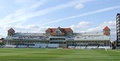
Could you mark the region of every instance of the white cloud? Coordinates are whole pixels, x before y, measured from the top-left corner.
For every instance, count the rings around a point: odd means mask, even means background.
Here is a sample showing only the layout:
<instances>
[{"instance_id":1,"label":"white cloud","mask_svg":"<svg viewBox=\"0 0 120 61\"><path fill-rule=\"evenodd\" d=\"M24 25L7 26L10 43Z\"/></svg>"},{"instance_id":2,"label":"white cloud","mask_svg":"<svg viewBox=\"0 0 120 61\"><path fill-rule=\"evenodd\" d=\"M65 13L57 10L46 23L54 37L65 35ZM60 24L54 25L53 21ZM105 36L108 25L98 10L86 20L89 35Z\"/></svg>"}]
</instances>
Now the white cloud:
<instances>
[{"instance_id":1,"label":"white cloud","mask_svg":"<svg viewBox=\"0 0 120 61\"><path fill-rule=\"evenodd\" d=\"M46 14L52 12L62 9L75 6L76 8L80 8L79 9L84 7L85 6L81 3L90 1L92 0L81 0L69 2L62 4L52 7L47 8L42 10L36 11L35 10L40 6L44 4L45 4L46 1L45 0L41 0L41 1L31 4L30 6L21 8L15 11L15 12L8 15L2 19L0 19L0 29L3 29L0 31L2 34L1 33L0 37L5 37L7 34L7 30L12 27L17 31L19 32L20 31L25 32L29 31L27 32L43 32L45 31L47 27L43 26L31 25L26 26L18 25L14 26L16 25L9 25L12 23L16 23L28 21L28 19L34 17ZM82 21L81 23L80 21L80 23L76 25L72 25L71 27L72 27L74 31L79 32L79 31L82 32L87 31L85 32L98 31L103 31L99 29L103 29L106 25L106 24L110 24L106 26L109 26L111 29L111 34L115 34L115 21L104 22L104 23L97 27L93 28L88 28L91 26L88 26L92 24L89 22ZM110 7L97 10L81 14L73 16L72 16L65 18L59 19L54 21L48 22L41 24L44 25L54 23L61 21L70 19L80 17L94 14L107 11L110 10L111 10L115 9L120 8L120 6L112 6L114 7ZM28 1L19 0L17 1L19 4L23 3L27 3Z\"/></svg>"},{"instance_id":2,"label":"white cloud","mask_svg":"<svg viewBox=\"0 0 120 61\"><path fill-rule=\"evenodd\" d=\"M16 10L17 11L13 13L8 15L2 19L0 19L2 21L0 21L2 24L0 25L4 25L13 23L18 22L18 23L22 21L23 22L28 21L29 18L33 18L34 17L39 16L52 12L62 9L66 8L71 7L77 4L87 2L92 0L84 0L72 1L62 4L52 7L37 11L35 11L38 7L44 4L46 4L44 3L48 0L42 0L40 1L35 3L27 7L24 7L20 9ZM30 0L26 1L17 0L17 2L22 3L27 2Z\"/></svg>"},{"instance_id":3,"label":"white cloud","mask_svg":"<svg viewBox=\"0 0 120 61\"><path fill-rule=\"evenodd\" d=\"M111 29L111 32L110 32L111 33L111 41L115 41L116 40L116 21L103 22L103 24L100 25L100 26L86 30L89 32L91 32L91 31L102 31L102 29L106 26L108 26ZM101 30L100 30L101 29Z\"/></svg>"},{"instance_id":4,"label":"white cloud","mask_svg":"<svg viewBox=\"0 0 120 61\"><path fill-rule=\"evenodd\" d=\"M76 25L72 25L71 27L74 31L75 32L102 32L105 27L108 26L111 30L110 34L111 32L111 41L115 41L116 39L116 21L112 21L106 22L107 21L104 22L100 25L93 28L91 28L91 27L93 23L87 22L82 21L81 23L80 21L80 23Z\"/></svg>"},{"instance_id":5,"label":"white cloud","mask_svg":"<svg viewBox=\"0 0 120 61\"><path fill-rule=\"evenodd\" d=\"M86 29L90 27L92 23L83 21L79 22L77 25L73 25L69 26L76 32L79 32Z\"/></svg>"},{"instance_id":6,"label":"white cloud","mask_svg":"<svg viewBox=\"0 0 120 61\"><path fill-rule=\"evenodd\" d=\"M88 29L87 32L91 32L98 31L98 32L103 30L104 27L107 26L111 29L112 33L113 31L112 30L116 31L115 30L116 26L116 22L114 21L105 22L107 21L104 22L100 25L97 27Z\"/></svg>"},{"instance_id":7,"label":"white cloud","mask_svg":"<svg viewBox=\"0 0 120 61\"><path fill-rule=\"evenodd\" d=\"M48 27L49 29L49 26L45 26L31 25L24 26L22 25L15 25L17 26L13 25L5 25L4 27L0 27L1 30L2 29L1 31L0 29L1 34L0 33L0 38L4 37L4 39L7 35L7 30L11 28L12 27L15 31L16 32L28 33L26 32L31 33L45 33L45 31Z\"/></svg>"},{"instance_id":8,"label":"white cloud","mask_svg":"<svg viewBox=\"0 0 120 61\"><path fill-rule=\"evenodd\" d=\"M103 12L111 10L120 8L120 6L112 6L114 7L109 7L97 10L85 13L81 14L68 17L56 20L44 23L41 25L45 25L58 22L65 20L71 19L84 16L90 15Z\"/></svg>"},{"instance_id":9,"label":"white cloud","mask_svg":"<svg viewBox=\"0 0 120 61\"><path fill-rule=\"evenodd\" d=\"M23 7L17 10L13 13L7 15L6 17L4 17L3 19L0 19L0 22L1 24L0 25L8 25L8 24L15 23L15 22L18 22L19 23L19 22L24 22L24 21L27 21L28 18L30 18L30 17L28 17L29 14L32 14L40 6L42 5L45 4L46 0L41 0L42 1L36 2L36 3L30 5L28 3L29 7ZM29 2L28 0L27 2ZM18 0L19 1L19 0ZM20 1L21 1L21 0ZM22 0L23 1L23 0Z\"/></svg>"},{"instance_id":10,"label":"white cloud","mask_svg":"<svg viewBox=\"0 0 120 61\"><path fill-rule=\"evenodd\" d=\"M75 7L76 9L80 9L84 7L84 5L80 3L81 4L77 4Z\"/></svg>"},{"instance_id":11,"label":"white cloud","mask_svg":"<svg viewBox=\"0 0 120 61\"><path fill-rule=\"evenodd\" d=\"M8 29L11 27L14 29L15 29L16 32L26 32L24 33L28 32L33 33L37 33L46 32L44 31L48 28L46 26L42 26L34 25L29 25L25 26L19 25L16 26L12 25L5 28Z\"/></svg>"},{"instance_id":12,"label":"white cloud","mask_svg":"<svg viewBox=\"0 0 120 61\"><path fill-rule=\"evenodd\" d=\"M26 26L22 26L16 25L17 26L10 25L14 23L20 24L18 23L24 23L22 22L28 21L29 18L31 18L42 15L52 12L62 9L70 7L72 7L77 4L87 2L92 0L84 0L72 1L62 4L52 7L47 8L42 10L36 11L37 8L46 3L47 0L40 0L39 2L35 2L30 0L24 0L26 1L22 0L15 0L15 3L21 5L23 4L23 6L19 7L21 8L12 13L7 15L7 16L1 19L0 20L0 24L1 22L0 26L2 30L1 33L2 31L3 35L6 35L7 31L5 31L9 29L7 28L14 27L12 28L23 29L21 30L26 29L26 30L29 29L29 26L25 27ZM25 4L25 8L24 6ZM30 4L27 4L28 3Z\"/></svg>"},{"instance_id":13,"label":"white cloud","mask_svg":"<svg viewBox=\"0 0 120 61\"><path fill-rule=\"evenodd\" d=\"M117 40L116 39L116 21L112 21L106 22L107 21L104 22L100 25L93 28L94 27L91 27L93 23L84 21L83 21L79 22L79 23L75 25L71 25L70 27L72 28L74 32L102 32L105 26L108 26L111 30L111 41ZM7 30L12 27L14 29L15 29L16 32L20 32L24 33L28 32L29 33L39 33L46 32L44 31L48 28L50 28L50 26L45 26L31 25L24 26L20 25L15 25L17 26L11 25L7 25L3 27L0 27L2 30L0 30L0 32L2 32L2 34L0 36L1 37L6 37L7 35Z\"/></svg>"}]
</instances>

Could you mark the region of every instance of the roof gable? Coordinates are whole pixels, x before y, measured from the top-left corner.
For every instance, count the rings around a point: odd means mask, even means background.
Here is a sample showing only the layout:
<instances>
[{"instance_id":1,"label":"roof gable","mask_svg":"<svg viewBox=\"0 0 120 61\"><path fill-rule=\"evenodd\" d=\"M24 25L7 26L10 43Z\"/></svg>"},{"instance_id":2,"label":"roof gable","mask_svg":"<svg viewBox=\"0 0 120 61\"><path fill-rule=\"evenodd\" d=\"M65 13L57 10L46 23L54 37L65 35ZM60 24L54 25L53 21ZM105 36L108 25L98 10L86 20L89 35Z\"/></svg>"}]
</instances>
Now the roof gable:
<instances>
[{"instance_id":1,"label":"roof gable","mask_svg":"<svg viewBox=\"0 0 120 61\"><path fill-rule=\"evenodd\" d=\"M73 32L71 28L63 28L57 27L59 28L49 28L45 31L47 32L51 32L49 33L53 34L57 32L55 31L59 29L59 31L62 31L59 33L65 34L70 31Z\"/></svg>"},{"instance_id":2,"label":"roof gable","mask_svg":"<svg viewBox=\"0 0 120 61\"><path fill-rule=\"evenodd\" d=\"M7 31L11 31L10 32L12 31L15 32L13 28L11 28Z\"/></svg>"},{"instance_id":3,"label":"roof gable","mask_svg":"<svg viewBox=\"0 0 120 61\"><path fill-rule=\"evenodd\" d=\"M110 30L108 26L107 26L102 30Z\"/></svg>"}]
</instances>

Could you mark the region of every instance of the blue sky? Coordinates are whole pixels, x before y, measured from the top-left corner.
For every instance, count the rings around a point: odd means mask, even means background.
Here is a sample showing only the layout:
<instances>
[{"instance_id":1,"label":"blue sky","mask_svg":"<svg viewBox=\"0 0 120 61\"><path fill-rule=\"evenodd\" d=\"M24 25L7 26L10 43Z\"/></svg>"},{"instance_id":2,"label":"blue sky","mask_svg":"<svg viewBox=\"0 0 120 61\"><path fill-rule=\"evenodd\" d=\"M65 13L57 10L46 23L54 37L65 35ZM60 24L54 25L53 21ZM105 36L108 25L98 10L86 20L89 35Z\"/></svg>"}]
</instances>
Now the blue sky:
<instances>
[{"instance_id":1,"label":"blue sky","mask_svg":"<svg viewBox=\"0 0 120 61\"><path fill-rule=\"evenodd\" d=\"M116 32L115 28L116 14L120 12L120 0L0 0L0 30L1 28L0 33L1 31L0 37L6 37L7 33L7 30L12 27L13 28L17 31L15 32L31 32L38 33L45 32L45 30L49 27L59 27L57 26L66 27L71 27L74 31L75 32L102 32L102 29L106 26L110 27L111 31L111 41L115 40L116 39L115 34L116 36L115 30Z\"/></svg>"}]
</instances>

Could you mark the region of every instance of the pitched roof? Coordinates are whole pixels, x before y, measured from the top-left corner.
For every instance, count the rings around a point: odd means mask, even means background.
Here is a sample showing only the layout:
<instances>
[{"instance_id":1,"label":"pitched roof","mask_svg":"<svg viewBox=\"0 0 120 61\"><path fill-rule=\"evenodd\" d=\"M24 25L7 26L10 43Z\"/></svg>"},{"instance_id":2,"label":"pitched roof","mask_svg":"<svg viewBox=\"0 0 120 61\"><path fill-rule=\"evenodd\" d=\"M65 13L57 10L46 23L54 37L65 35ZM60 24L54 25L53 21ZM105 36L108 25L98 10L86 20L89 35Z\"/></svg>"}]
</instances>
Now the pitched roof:
<instances>
[{"instance_id":1,"label":"pitched roof","mask_svg":"<svg viewBox=\"0 0 120 61\"><path fill-rule=\"evenodd\" d=\"M61 27L58 27L58 28L49 28L46 30L46 32L50 32L51 34L56 34L56 30L58 29L62 32L61 34L66 34L68 31L72 31L72 29L71 28L61 28ZM60 34L60 33L59 34Z\"/></svg>"},{"instance_id":2,"label":"pitched roof","mask_svg":"<svg viewBox=\"0 0 120 61\"><path fill-rule=\"evenodd\" d=\"M14 31L15 32L13 28L11 28L7 31Z\"/></svg>"},{"instance_id":3,"label":"pitched roof","mask_svg":"<svg viewBox=\"0 0 120 61\"><path fill-rule=\"evenodd\" d=\"M107 26L102 30L109 30L111 29Z\"/></svg>"}]
</instances>

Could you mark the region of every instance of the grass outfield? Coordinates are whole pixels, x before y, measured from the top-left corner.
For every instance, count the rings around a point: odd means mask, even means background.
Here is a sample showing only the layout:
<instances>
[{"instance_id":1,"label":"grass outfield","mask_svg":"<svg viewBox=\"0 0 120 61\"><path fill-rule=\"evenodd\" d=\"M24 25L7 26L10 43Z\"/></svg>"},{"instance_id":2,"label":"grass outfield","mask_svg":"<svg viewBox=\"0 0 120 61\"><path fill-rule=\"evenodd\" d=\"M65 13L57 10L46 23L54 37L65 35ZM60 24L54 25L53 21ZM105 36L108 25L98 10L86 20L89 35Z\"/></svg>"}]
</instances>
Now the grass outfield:
<instances>
[{"instance_id":1,"label":"grass outfield","mask_svg":"<svg viewBox=\"0 0 120 61\"><path fill-rule=\"evenodd\" d=\"M25 49L19 48L20 49L16 48L0 48L0 61L120 61L120 50L106 50L108 51L102 50L82 50L66 49L36 49L32 48L34 49L24 48Z\"/></svg>"}]
</instances>

